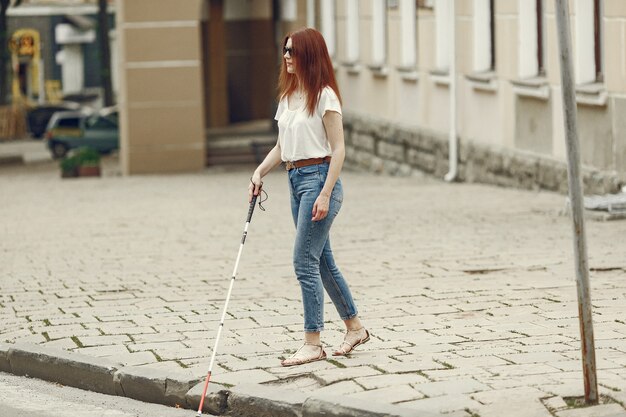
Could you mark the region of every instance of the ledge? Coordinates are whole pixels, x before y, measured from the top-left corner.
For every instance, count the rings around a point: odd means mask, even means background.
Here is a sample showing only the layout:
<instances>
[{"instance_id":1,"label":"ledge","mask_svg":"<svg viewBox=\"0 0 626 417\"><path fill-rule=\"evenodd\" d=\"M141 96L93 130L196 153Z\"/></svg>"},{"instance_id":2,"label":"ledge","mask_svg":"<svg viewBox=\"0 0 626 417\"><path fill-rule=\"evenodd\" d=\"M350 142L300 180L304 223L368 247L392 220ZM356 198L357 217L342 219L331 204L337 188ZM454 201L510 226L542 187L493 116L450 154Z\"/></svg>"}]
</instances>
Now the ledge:
<instances>
[{"instance_id":1,"label":"ledge","mask_svg":"<svg viewBox=\"0 0 626 417\"><path fill-rule=\"evenodd\" d=\"M410 67L398 66L400 67L396 67L396 69L400 74L402 80L409 82L417 82L419 79L419 75L415 67Z\"/></svg>"},{"instance_id":2,"label":"ledge","mask_svg":"<svg viewBox=\"0 0 626 417\"><path fill-rule=\"evenodd\" d=\"M376 65L368 65L368 67L374 76L374 77L381 78L385 78L387 77L389 72L388 67L384 66Z\"/></svg>"},{"instance_id":3,"label":"ledge","mask_svg":"<svg viewBox=\"0 0 626 417\"><path fill-rule=\"evenodd\" d=\"M430 71L430 77L433 82L437 85L444 86L449 86L450 82L450 75L448 70L434 70Z\"/></svg>"},{"instance_id":4,"label":"ledge","mask_svg":"<svg viewBox=\"0 0 626 417\"><path fill-rule=\"evenodd\" d=\"M345 68L346 68L347 73L351 75L356 75L360 74L362 70L362 66L357 62L351 62L345 61L347 62L342 62L341 65Z\"/></svg>"},{"instance_id":5,"label":"ledge","mask_svg":"<svg viewBox=\"0 0 626 417\"><path fill-rule=\"evenodd\" d=\"M592 83L590 84L578 85L575 87L576 97L576 102L579 104L602 107L607 105L608 95L606 90L604 84L600 83Z\"/></svg>"},{"instance_id":6,"label":"ledge","mask_svg":"<svg viewBox=\"0 0 626 417\"><path fill-rule=\"evenodd\" d=\"M466 73L465 77L470 83L473 89L482 91L491 92L496 92L498 87L496 74L492 70L487 72L483 72L467 74Z\"/></svg>"},{"instance_id":7,"label":"ledge","mask_svg":"<svg viewBox=\"0 0 626 417\"><path fill-rule=\"evenodd\" d=\"M510 81L513 86L513 90L516 95L523 97L537 98L543 100L548 100L550 96L550 88L547 79L544 77L535 77L531 78L514 80Z\"/></svg>"}]
</instances>

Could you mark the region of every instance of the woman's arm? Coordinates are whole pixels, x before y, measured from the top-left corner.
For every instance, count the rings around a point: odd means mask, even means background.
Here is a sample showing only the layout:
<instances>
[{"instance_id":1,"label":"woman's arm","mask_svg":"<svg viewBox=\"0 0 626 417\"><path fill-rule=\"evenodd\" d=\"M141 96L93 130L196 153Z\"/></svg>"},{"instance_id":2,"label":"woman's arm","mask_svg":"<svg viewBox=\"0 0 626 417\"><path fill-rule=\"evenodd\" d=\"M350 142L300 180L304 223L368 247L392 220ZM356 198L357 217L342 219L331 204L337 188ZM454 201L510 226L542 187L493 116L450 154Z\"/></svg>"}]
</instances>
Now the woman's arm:
<instances>
[{"instance_id":1,"label":"woman's arm","mask_svg":"<svg viewBox=\"0 0 626 417\"><path fill-rule=\"evenodd\" d=\"M262 178L274 168L281 163L281 151L278 142L273 149L269 152L261 164L257 168L254 172L251 178L251 183L249 187L249 202L251 201L253 195L258 195L260 191L262 182Z\"/></svg>"},{"instance_id":2,"label":"woman's arm","mask_svg":"<svg viewBox=\"0 0 626 417\"><path fill-rule=\"evenodd\" d=\"M342 116L338 113L334 111L327 111L323 117L323 122L332 152L332 156L327 177L324 186L313 207L313 221L317 221L321 220L327 216L329 208L330 197L333 189L342 169L345 158L345 149Z\"/></svg>"}]
</instances>

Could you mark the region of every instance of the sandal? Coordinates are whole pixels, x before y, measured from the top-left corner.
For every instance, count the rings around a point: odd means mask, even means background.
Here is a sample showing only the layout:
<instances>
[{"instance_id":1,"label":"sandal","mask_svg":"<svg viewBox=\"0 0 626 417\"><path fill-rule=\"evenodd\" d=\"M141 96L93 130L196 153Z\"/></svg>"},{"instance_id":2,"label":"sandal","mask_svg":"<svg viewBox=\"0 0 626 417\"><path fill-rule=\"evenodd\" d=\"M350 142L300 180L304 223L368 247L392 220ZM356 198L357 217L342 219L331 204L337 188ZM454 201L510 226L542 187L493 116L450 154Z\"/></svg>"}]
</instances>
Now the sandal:
<instances>
[{"instance_id":1,"label":"sandal","mask_svg":"<svg viewBox=\"0 0 626 417\"><path fill-rule=\"evenodd\" d=\"M321 345L314 344L305 342L292 356L280 362L283 367L293 366L300 365L317 361L326 359L327 355ZM319 354L306 354L308 353L301 350L307 346L312 346L317 347L321 350Z\"/></svg>"},{"instance_id":2,"label":"sandal","mask_svg":"<svg viewBox=\"0 0 626 417\"><path fill-rule=\"evenodd\" d=\"M360 345L365 343L370 340L370 335L366 328L360 327L362 328L347 331L345 337L338 350L333 353L333 356L345 356L352 352L356 347ZM365 334L364 336L355 340L352 338L356 336L351 336L349 341L349 336L356 333L362 331L360 330L365 330Z\"/></svg>"}]
</instances>

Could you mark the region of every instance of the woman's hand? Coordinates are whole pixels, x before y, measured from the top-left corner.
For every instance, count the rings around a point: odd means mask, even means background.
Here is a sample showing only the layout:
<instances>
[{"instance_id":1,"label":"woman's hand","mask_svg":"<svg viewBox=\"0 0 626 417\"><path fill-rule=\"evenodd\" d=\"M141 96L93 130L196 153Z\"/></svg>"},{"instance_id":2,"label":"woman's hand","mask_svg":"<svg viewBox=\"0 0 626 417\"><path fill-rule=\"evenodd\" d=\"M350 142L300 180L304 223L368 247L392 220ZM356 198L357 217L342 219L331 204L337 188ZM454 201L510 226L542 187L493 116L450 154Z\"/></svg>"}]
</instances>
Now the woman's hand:
<instances>
[{"instance_id":1,"label":"woman's hand","mask_svg":"<svg viewBox=\"0 0 626 417\"><path fill-rule=\"evenodd\" d=\"M254 196L259 194L263 183L262 182L261 177L259 173L255 171L250 180L251 181L249 187L248 192L249 190L249 202L251 202L253 197Z\"/></svg>"},{"instance_id":2,"label":"woman's hand","mask_svg":"<svg viewBox=\"0 0 626 417\"><path fill-rule=\"evenodd\" d=\"M270 172L275 167L281 163L281 152L278 142L268 154L263 161L257 168L250 179L251 182L249 186L249 202L251 202L254 195L259 195L263 184L262 178Z\"/></svg>"},{"instance_id":3,"label":"woman's hand","mask_svg":"<svg viewBox=\"0 0 626 417\"><path fill-rule=\"evenodd\" d=\"M321 193L317 198L314 204L312 212L313 218L312 216L312 221L319 221L323 219L327 216L329 209L330 198L326 193Z\"/></svg>"}]
</instances>

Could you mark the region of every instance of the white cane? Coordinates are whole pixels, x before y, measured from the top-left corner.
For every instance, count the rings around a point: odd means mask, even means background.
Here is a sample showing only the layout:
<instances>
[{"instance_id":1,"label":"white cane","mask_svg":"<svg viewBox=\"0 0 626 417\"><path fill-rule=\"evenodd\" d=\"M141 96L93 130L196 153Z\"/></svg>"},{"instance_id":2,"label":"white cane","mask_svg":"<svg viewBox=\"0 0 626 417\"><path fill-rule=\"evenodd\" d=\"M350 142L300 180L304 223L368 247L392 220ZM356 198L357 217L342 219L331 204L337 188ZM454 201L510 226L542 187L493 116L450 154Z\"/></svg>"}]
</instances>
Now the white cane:
<instances>
[{"instance_id":1,"label":"white cane","mask_svg":"<svg viewBox=\"0 0 626 417\"><path fill-rule=\"evenodd\" d=\"M236 260L229 288L223 310L210 362L209 367L204 386L197 414L198 417L202 415L203 406L215 359L218 345L224 324L228 304L230 299L234 284L240 259L246 239L249 225L250 224L255 205L258 195L253 195L250 205L246 221L240 246Z\"/></svg>"}]
</instances>

